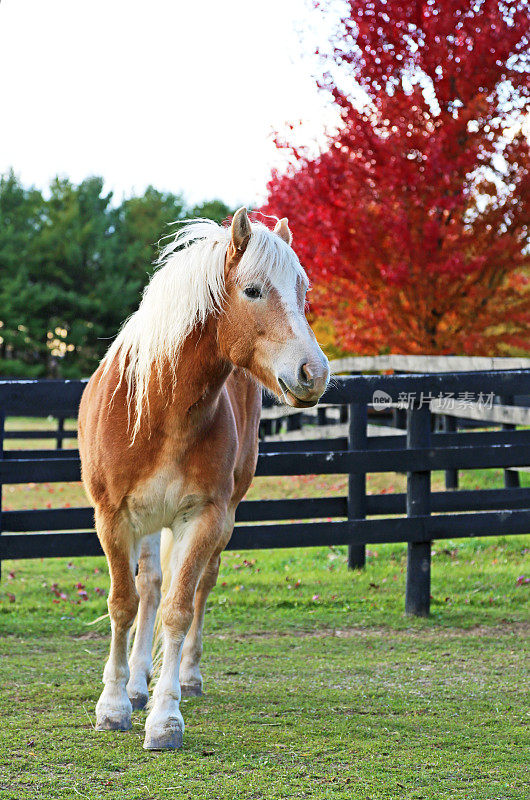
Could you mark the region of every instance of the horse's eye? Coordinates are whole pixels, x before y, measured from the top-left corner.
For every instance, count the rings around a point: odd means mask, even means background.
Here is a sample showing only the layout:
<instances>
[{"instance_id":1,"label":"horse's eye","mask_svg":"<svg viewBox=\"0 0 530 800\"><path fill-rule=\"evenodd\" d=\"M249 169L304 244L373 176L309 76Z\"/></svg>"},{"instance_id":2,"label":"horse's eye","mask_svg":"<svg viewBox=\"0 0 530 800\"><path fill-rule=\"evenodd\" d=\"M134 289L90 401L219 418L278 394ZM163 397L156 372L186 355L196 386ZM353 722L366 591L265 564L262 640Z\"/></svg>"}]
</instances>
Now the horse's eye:
<instances>
[{"instance_id":1,"label":"horse's eye","mask_svg":"<svg viewBox=\"0 0 530 800\"><path fill-rule=\"evenodd\" d=\"M244 289L244 293L246 297L253 300L258 299L262 297L262 293L258 286L249 286Z\"/></svg>"}]
</instances>

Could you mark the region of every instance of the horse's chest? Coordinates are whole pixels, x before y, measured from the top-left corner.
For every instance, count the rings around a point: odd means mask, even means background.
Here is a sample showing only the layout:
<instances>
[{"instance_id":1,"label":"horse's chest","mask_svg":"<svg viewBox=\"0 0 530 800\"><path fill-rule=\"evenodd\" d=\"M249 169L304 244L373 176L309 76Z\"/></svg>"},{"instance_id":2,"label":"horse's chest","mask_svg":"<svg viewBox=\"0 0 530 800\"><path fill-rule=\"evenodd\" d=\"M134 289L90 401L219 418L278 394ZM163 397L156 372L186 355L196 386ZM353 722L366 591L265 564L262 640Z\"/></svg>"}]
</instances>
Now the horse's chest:
<instances>
[{"instance_id":1,"label":"horse's chest","mask_svg":"<svg viewBox=\"0 0 530 800\"><path fill-rule=\"evenodd\" d=\"M184 476L176 469L166 469L153 476L136 487L133 493L127 499L127 505L131 521L134 528L141 537L164 527L172 527L178 518L189 505L189 501L186 495Z\"/></svg>"}]
</instances>

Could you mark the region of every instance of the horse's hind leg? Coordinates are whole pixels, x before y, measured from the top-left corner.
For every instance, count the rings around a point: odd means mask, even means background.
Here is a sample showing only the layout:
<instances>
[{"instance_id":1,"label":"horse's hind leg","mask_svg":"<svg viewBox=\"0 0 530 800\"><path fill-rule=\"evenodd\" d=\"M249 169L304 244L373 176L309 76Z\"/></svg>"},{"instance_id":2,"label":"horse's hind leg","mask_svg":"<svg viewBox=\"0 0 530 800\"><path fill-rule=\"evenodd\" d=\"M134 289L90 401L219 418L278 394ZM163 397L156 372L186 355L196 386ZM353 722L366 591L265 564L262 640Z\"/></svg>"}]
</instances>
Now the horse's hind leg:
<instances>
[{"instance_id":1,"label":"horse's hind leg","mask_svg":"<svg viewBox=\"0 0 530 800\"><path fill-rule=\"evenodd\" d=\"M127 686L127 692L134 710L143 708L148 700L148 685L151 677L152 667L152 652L153 634L157 610L160 602L162 577L160 561L160 533L147 536L142 540L140 553L136 586L140 598L137 625L132 651L129 660L130 677Z\"/></svg>"},{"instance_id":2,"label":"horse's hind leg","mask_svg":"<svg viewBox=\"0 0 530 800\"><path fill-rule=\"evenodd\" d=\"M111 584L108 601L108 606L111 623L111 645L109 657L105 667L103 676L104 688L96 707L96 730L128 730L131 726L131 704L126 691L126 686L129 675L127 659L128 634L137 612L138 598L134 581L134 571L136 564L136 552L130 527L120 515L115 513L104 513L96 508L96 525L99 537L109 565Z\"/></svg>"},{"instance_id":3,"label":"horse's hind leg","mask_svg":"<svg viewBox=\"0 0 530 800\"><path fill-rule=\"evenodd\" d=\"M195 597L194 617L184 643L180 667L180 680L182 697L202 696L203 681L199 666L202 653L202 633L207 599L217 580L220 563L220 555L214 555L210 560L205 568L198 585Z\"/></svg>"}]
</instances>

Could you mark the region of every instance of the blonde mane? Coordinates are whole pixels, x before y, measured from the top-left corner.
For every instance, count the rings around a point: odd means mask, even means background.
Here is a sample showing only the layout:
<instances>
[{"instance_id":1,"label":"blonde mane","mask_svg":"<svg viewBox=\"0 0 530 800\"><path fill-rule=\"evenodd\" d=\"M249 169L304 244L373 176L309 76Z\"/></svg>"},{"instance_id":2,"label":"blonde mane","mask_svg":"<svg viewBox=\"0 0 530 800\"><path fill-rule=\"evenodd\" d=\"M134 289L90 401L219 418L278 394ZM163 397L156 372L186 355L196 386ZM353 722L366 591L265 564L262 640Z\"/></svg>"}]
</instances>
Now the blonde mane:
<instances>
[{"instance_id":1,"label":"blonde mane","mask_svg":"<svg viewBox=\"0 0 530 800\"><path fill-rule=\"evenodd\" d=\"M138 309L125 323L103 359L103 376L117 359L119 371L118 388L125 377L127 387L127 399L130 417L131 405L134 409L133 442L138 432L143 411L148 409L148 387L154 368L160 376L163 363L169 361L176 379L175 369L182 346L195 327L204 324L208 316L221 310L225 296L224 275L225 260L230 240L230 229L207 220L198 219L190 222L180 229L172 241L164 248L158 261L158 267L145 289ZM306 281L305 273L292 249L278 236L261 223L252 223L250 239L237 268L236 280L240 283L259 277L276 285L284 283L288 276L292 279L299 275Z\"/></svg>"}]
</instances>

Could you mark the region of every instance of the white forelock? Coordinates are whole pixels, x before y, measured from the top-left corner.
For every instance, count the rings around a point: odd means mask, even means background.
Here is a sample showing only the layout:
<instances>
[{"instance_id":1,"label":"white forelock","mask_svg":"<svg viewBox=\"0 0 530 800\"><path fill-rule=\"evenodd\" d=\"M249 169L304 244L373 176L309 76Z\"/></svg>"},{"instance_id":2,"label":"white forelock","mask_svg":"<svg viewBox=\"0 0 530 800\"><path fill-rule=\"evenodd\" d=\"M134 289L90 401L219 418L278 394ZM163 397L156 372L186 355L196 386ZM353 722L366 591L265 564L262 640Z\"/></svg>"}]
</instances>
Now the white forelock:
<instances>
[{"instance_id":1,"label":"white forelock","mask_svg":"<svg viewBox=\"0 0 530 800\"><path fill-rule=\"evenodd\" d=\"M144 291L138 310L129 317L103 359L104 375L114 360L118 358L120 384L125 376L129 409L134 408L133 442L139 429L142 412L148 408L148 386L154 368L160 369L166 360L171 364L174 372L183 343L197 325L203 325L209 314L221 310L225 296L224 275L225 260L230 240L230 229L207 220L197 219L186 224L163 250L158 263L158 267ZM236 279L238 283L259 279L268 282L277 288L282 296L289 287L293 290L298 276L307 282L305 273L292 249L278 236L261 223L251 223L252 232L246 249L237 267Z\"/></svg>"}]
</instances>

